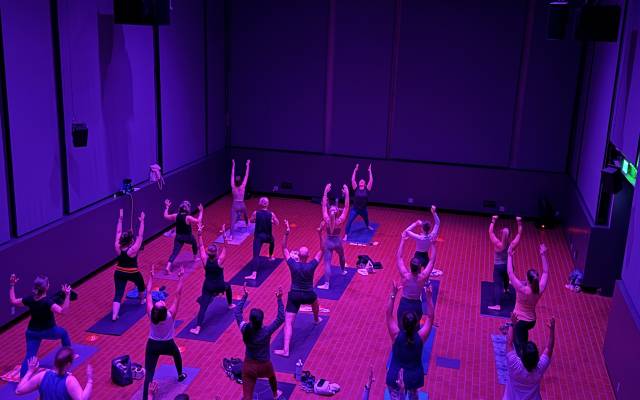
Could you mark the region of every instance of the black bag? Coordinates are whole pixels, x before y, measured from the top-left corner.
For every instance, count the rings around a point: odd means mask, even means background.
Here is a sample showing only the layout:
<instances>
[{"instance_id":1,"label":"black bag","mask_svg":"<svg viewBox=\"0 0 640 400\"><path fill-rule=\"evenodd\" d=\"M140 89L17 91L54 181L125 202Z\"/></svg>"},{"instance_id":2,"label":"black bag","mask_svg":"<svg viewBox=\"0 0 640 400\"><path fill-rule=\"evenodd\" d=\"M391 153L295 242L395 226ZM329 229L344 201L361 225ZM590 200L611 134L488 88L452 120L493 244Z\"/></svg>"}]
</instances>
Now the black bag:
<instances>
[{"instance_id":1,"label":"black bag","mask_svg":"<svg viewBox=\"0 0 640 400\"><path fill-rule=\"evenodd\" d=\"M133 383L133 376L130 357L129 355L124 355L113 359L111 363L111 378L113 383L120 386L125 386L129 385Z\"/></svg>"},{"instance_id":2,"label":"black bag","mask_svg":"<svg viewBox=\"0 0 640 400\"><path fill-rule=\"evenodd\" d=\"M242 379L242 375L243 361L238 358L223 358L223 368L225 372L229 378L235 381L239 384L243 383Z\"/></svg>"}]
</instances>

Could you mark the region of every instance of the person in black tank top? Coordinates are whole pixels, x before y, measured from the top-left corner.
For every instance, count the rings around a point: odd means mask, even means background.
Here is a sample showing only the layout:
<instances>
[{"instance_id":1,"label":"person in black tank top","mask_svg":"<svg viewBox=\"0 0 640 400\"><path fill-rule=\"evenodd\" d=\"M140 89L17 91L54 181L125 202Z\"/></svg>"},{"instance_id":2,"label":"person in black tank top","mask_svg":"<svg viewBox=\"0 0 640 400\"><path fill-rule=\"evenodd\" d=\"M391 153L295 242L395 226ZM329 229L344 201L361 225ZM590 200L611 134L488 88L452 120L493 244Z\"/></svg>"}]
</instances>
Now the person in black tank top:
<instances>
[{"instance_id":1,"label":"person in black tank top","mask_svg":"<svg viewBox=\"0 0 640 400\"><path fill-rule=\"evenodd\" d=\"M490 224L489 231L489 236L494 248L493 289L493 298L488 308L489 310L500 311L503 297L509 294L509 279L507 271L507 252L509 247L516 248L520 240L523 228L521 217L516 217L518 228L517 236L509 244L509 229L505 227L501 231L501 239L497 238L494 232L494 229L498 216L494 215Z\"/></svg>"},{"instance_id":2,"label":"person in black tank top","mask_svg":"<svg viewBox=\"0 0 640 400\"><path fill-rule=\"evenodd\" d=\"M137 257L143 241L145 213L141 212L139 218L139 229L138 234L135 238L132 231L122 232L123 209L120 209L116 232L115 245L115 250L117 255L117 263L114 272L114 282L115 292L112 305L112 321L118 320L120 306L125 293L127 282L132 282L136 285L140 302L144 304L144 294L145 288L144 279L138 269L138 264Z\"/></svg>"},{"instance_id":3,"label":"person in black tank top","mask_svg":"<svg viewBox=\"0 0 640 400\"><path fill-rule=\"evenodd\" d=\"M28 307L31 317L25 334L26 338L26 355L23 361L20 372L20 378L24 377L28 369L28 362L32 357L36 357L42 340L61 340L63 346L67 347L71 346L70 338L66 330L56 325L54 314L61 314L66 313L69 308L71 289L69 285L62 285L62 290L64 294L64 300L62 305L55 304L47 295L49 287L49 281L47 277L43 276L38 276L34 282L33 294L23 298L17 298L15 295L15 285L19 280L14 273L10 278L10 286L9 293L10 301L13 306L24 306Z\"/></svg>"},{"instance_id":4,"label":"person in black tank top","mask_svg":"<svg viewBox=\"0 0 640 400\"><path fill-rule=\"evenodd\" d=\"M232 302L232 295L231 286L224 281L224 275L223 264L226 257L226 247L223 247L220 253L217 245L213 243L205 249L203 238L203 234L204 224L198 223L198 241L201 260L205 270L205 277L202 288L201 295L197 301L199 304L199 310L196 321L196 326L189 331L197 336L199 334L205 318L207 309L213 298L220 294L225 293L227 304L229 309L233 309L235 306ZM222 235L226 246L225 224L222 227Z\"/></svg>"},{"instance_id":5,"label":"person in black tank top","mask_svg":"<svg viewBox=\"0 0 640 400\"><path fill-rule=\"evenodd\" d=\"M259 262L259 256L263 244L269 244L269 257L271 261L275 260L273 255L275 246L272 231L273 224L278 225L279 221L275 214L272 211L268 210L269 202L268 198L262 197L259 201L260 209L253 212L250 221L256 224L255 225L253 247L252 274L245 276L245 279L254 280L257 276L257 270Z\"/></svg>"},{"instance_id":6,"label":"person in black tank top","mask_svg":"<svg viewBox=\"0 0 640 400\"><path fill-rule=\"evenodd\" d=\"M352 186L354 193L352 205L346 227L344 238L345 241L348 240L348 236L351 230L352 224L358 215L363 219L367 228L373 230L369 223L368 210L368 195L372 188L373 181L372 168L371 163L368 168L369 178L367 183L363 178L356 182L356 175L359 168L359 164L357 164L352 175Z\"/></svg>"},{"instance_id":7,"label":"person in black tank top","mask_svg":"<svg viewBox=\"0 0 640 400\"><path fill-rule=\"evenodd\" d=\"M168 275L172 273L171 266L180 252L184 244L190 244L192 248L193 258L195 262L198 251L198 245L192 231L191 225L201 223L203 215L203 207L201 203L198 207L198 218L191 217L191 206L190 202L185 200L180 204L178 213L174 214L169 214L169 208L171 205L171 201L167 199L165 202L164 219L176 222L174 245L173 250L170 256L165 269Z\"/></svg>"},{"instance_id":8,"label":"person in black tank top","mask_svg":"<svg viewBox=\"0 0 640 400\"><path fill-rule=\"evenodd\" d=\"M299 248L298 253L296 258L289 250L287 244L290 229L288 221L285 219L286 230L282 246L283 253L291 274L291 289L289 292L286 307L283 348L274 351L275 354L285 357L289 356L290 345L292 334L293 323L301 305L311 305L315 324L319 324L322 320L319 316L319 304L317 295L313 289L315 270L319 263L322 256L323 250L318 251L313 259L309 262L309 249L303 246ZM322 250L322 240L321 230L319 230L320 245Z\"/></svg>"},{"instance_id":9,"label":"person in black tank top","mask_svg":"<svg viewBox=\"0 0 640 400\"><path fill-rule=\"evenodd\" d=\"M417 389L424 386L424 368L422 362L422 354L424 343L430 334L434 317L434 308L430 287L426 291L427 304L426 323L420 328L420 321L414 312L407 312L403 314L401 328L393 316L393 311L398 290L398 285L394 280L390 296L387 302L386 313L387 326L390 337L393 343L391 361L387 372L386 381L392 399L404 398L404 394L399 392L404 389L411 399L418 399ZM398 381L403 382L400 386ZM399 376L401 369L403 373Z\"/></svg>"}]
</instances>

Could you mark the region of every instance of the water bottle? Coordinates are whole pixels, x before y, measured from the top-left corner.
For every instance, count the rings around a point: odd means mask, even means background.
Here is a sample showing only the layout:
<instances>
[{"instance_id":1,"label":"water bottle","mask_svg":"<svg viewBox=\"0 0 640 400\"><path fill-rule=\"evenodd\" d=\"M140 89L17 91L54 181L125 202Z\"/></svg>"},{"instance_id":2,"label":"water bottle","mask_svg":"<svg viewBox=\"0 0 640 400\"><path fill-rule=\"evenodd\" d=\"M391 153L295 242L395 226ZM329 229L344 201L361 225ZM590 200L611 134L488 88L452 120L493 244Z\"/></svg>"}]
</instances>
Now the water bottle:
<instances>
[{"instance_id":1,"label":"water bottle","mask_svg":"<svg viewBox=\"0 0 640 400\"><path fill-rule=\"evenodd\" d=\"M303 363L301 359L299 359L296 364L295 372L294 374L294 378L296 381L300 381L302 373L302 371Z\"/></svg>"}]
</instances>

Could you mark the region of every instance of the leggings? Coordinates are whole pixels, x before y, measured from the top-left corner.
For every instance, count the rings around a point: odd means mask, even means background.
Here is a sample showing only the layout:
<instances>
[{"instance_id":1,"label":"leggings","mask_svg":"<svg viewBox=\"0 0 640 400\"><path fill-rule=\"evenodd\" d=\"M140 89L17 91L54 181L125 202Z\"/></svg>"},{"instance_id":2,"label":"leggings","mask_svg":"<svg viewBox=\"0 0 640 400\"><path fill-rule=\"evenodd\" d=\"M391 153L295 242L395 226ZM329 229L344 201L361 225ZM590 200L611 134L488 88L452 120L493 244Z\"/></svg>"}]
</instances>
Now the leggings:
<instances>
[{"instance_id":1,"label":"leggings","mask_svg":"<svg viewBox=\"0 0 640 400\"><path fill-rule=\"evenodd\" d=\"M133 273L129 273L121 271L115 270L114 275L115 293L114 297L113 302L121 303L123 298L126 287L127 282L130 281L135 284L140 297L145 290L145 285L144 280L142 274L138 271Z\"/></svg>"},{"instance_id":2,"label":"leggings","mask_svg":"<svg viewBox=\"0 0 640 400\"><path fill-rule=\"evenodd\" d=\"M258 258L263 244L268 243L269 245L269 256L272 257L274 250L274 241L273 236L263 233L259 233L254 236L253 247L253 259L252 266L254 273L257 269Z\"/></svg>"},{"instance_id":3,"label":"leggings","mask_svg":"<svg viewBox=\"0 0 640 400\"><path fill-rule=\"evenodd\" d=\"M401 330L403 326L402 321L404 314L408 312L415 312L419 325L422 318L423 312L422 301L418 299L409 299L401 296L397 311L397 317L398 325Z\"/></svg>"},{"instance_id":4,"label":"leggings","mask_svg":"<svg viewBox=\"0 0 640 400\"><path fill-rule=\"evenodd\" d=\"M275 399L277 391L277 381L273 366L271 361L260 361L245 359L242 370L243 390L243 400L253 400L254 391L257 379L260 378L268 378L269 384Z\"/></svg>"},{"instance_id":5,"label":"leggings","mask_svg":"<svg viewBox=\"0 0 640 400\"><path fill-rule=\"evenodd\" d=\"M224 287L217 287L210 291L205 282L202 289L202 293L198 301L200 306L199 311L197 317L197 326L202 326L207 310L213 298L220 294L225 293L226 295L227 304L230 305L232 304L232 292L231 288L229 284L224 283Z\"/></svg>"},{"instance_id":6,"label":"leggings","mask_svg":"<svg viewBox=\"0 0 640 400\"><path fill-rule=\"evenodd\" d=\"M362 209L351 208L349 215L345 233L348 234L350 233L352 224L353 223L357 216L361 216L363 219L367 228L369 228L369 226L368 209L366 207Z\"/></svg>"},{"instance_id":7,"label":"leggings","mask_svg":"<svg viewBox=\"0 0 640 400\"><path fill-rule=\"evenodd\" d=\"M238 218L242 216L245 222L246 226L248 226L248 215L246 206L244 201L236 201L234 200L232 204L231 211L231 224L229 229L232 234L236 224L240 218Z\"/></svg>"},{"instance_id":8,"label":"leggings","mask_svg":"<svg viewBox=\"0 0 640 400\"><path fill-rule=\"evenodd\" d=\"M169 355L173 357L174 362L178 376L182 375L182 358L179 350L174 340L173 339L160 341L158 340L148 339L145 354L145 374L143 394L143 400L148 400L148 388L153 379L155 371L160 355Z\"/></svg>"},{"instance_id":9,"label":"leggings","mask_svg":"<svg viewBox=\"0 0 640 400\"><path fill-rule=\"evenodd\" d=\"M324 254L325 278L325 283L330 283L330 279L332 275L331 263L332 255L334 251L338 254L339 258L340 267L344 270L346 265L344 251L340 237L331 235L326 238L324 242L325 249Z\"/></svg>"},{"instance_id":10,"label":"leggings","mask_svg":"<svg viewBox=\"0 0 640 400\"><path fill-rule=\"evenodd\" d=\"M401 391L398 387L395 388L389 385L387 386L391 400L404 400L408 397L409 400L418 400L419 398L417 391L417 389L413 389Z\"/></svg>"},{"instance_id":11,"label":"leggings","mask_svg":"<svg viewBox=\"0 0 640 400\"><path fill-rule=\"evenodd\" d=\"M514 331L514 346L518 355L521 355L523 350L526 345L528 341L528 334L529 330L533 329L535 325L536 321L535 320L531 321L518 320L513 327Z\"/></svg>"},{"instance_id":12,"label":"leggings","mask_svg":"<svg viewBox=\"0 0 640 400\"><path fill-rule=\"evenodd\" d=\"M176 258L180 252L184 244L190 244L192 248L193 255L195 256L198 252L198 248L197 243L195 238L192 234L190 235L177 235L174 241L174 245L172 253L169 259L169 262L173 263Z\"/></svg>"},{"instance_id":13,"label":"leggings","mask_svg":"<svg viewBox=\"0 0 640 400\"><path fill-rule=\"evenodd\" d=\"M494 291L494 300L493 305L500 305L505 291L509 289L509 279L507 271L507 265L503 264L495 264L493 269Z\"/></svg>"},{"instance_id":14,"label":"leggings","mask_svg":"<svg viewBox=\"0 0 640 400\"><path fill-rule=\"evenodd\" d=\"M67 347L71 347L71 342L68 334L66 330L58 326L53 327L45 330L38 331L27 329L25 334L26 338L26 355L21 366L20 373L21 378L25 375L28 369L28 360L32 357L36 356L42 340L61 340L62 346Z\"/></svg>"}]
</instances>

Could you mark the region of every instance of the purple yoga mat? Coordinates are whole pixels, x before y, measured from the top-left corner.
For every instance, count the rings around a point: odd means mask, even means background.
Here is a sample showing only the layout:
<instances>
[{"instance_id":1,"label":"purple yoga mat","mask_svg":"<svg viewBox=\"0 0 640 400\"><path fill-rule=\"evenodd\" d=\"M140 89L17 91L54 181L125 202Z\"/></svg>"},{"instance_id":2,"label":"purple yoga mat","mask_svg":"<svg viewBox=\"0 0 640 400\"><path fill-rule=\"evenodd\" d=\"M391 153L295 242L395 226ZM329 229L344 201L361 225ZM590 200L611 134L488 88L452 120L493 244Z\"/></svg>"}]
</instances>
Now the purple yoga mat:
<instances>
[{"instance_id":1,"label":"purple yoga mat","mask_svg":"<svg viewBox=\"0 0 640 400\"><path fill-rule=\"evenodd\" d=\"M505 335L491 334L491 339L494 351L495 360L497 377L500 384L506 384L508 380L508 373L507 350L507 339Z\"/></svg>"},{"instance_id":2,"label":"purple yoga mat","mask_svg":"<svg viewBox=\"0 0 640 400\"><path fill-rule=\"evenodd\" d=\"M481 315L496 317L508 318L510 319L515 306L515 301L516 295L515 290L512 285L509 288L509 295L502 295L501 310L497 311L488 309L489 303L492 302L494 295L494 283L483 281L481 284L481 302L480 311Z\"/></svg>"},{"instance_id":3,"label":"purple yoga mat","mask_svg":"<svg viewBox=\"0 0 640 400\"><path fill-rule=\"evenodd\" d=\"M321 316L322 320L320 324L315 325L312 314L298 313L295 321L293 325L293 332L290 345L290 353L289 357L284 357L272 354L271 359L276 371L288 373L294 373L296 362L300 359L304 362L308 357L321 334L329 319L329 316ZM271 344L271 350L282 349L284 342L284 331L281 330Z\"/></svg>"},{"instance_id":4,"label":"purple yoga mat","mask_svg":"<svg viewBox=\"0 0 640 400\"><path fill-rule=\"evenodd\" d=\"M188 393L188 386L194 381L200 370L197 368L183 367L183 372L187 374L187 378L182 382L177 382L177 374L174 364L168 365L160 365L156 368L153 379L158 383L158 391L154 397L154 400L172 400L178 395L184 393ZM131 400L138 400L142 399L143 389L143 381L141 380L140 388L131 398Z\"/></svg>"},{"instance_id":5,"label":"purple yoga mat","mask_svg":"<svg viewBox=\"0 0 640 400\"><path fill-rule=\"evenodd\" d=\"M127 300L121 304L121 306L118 320L112 322L112 313L110 311L86 331L101 334L120 336L142 318L146 313L146 305L136 301Z\"/></svg>"},{"instance_id":6,"label":"purple yoga mat","mask_svg":"<svg viewBox=\"0 0 640 400\"><path fill-rule=\"evenodd\" d=\"M453 369L459 369L460 367L460 363L461 363L459 359L454 359L443 357L436 357L436 365L440 367L448 368Z\"/></svg>"},{"instance_id":7,"label":"purple yoga mat","mask_svg":"<svg viewBox=\"0 0 640 400\"><path fill-rule=\"evenodd\" d=\"M184 248L172 264L171 273L167 274L164 267L157 269L153 279L178 281L178 272L182 266L184 269L184 275L183 279L187 277L195 271L199 267L201 267L202 263L199 256L197 256L194 262L193 255L189 245L189 251L184 250Z\"/></svg>"},{"instance_id":8,"label":"purple yoga mat","mask_svg":"<svg viewBox=\"0 0 640 400\"><path fill-rule=\"evenodd\" d=\"M199 334L195 335L188 331L196 326L196 319L193 319L176 337L187 339L214 342L218 339L235 320L235 310L228 310L225 296L217 296L210 304L205 315L205 318ZM239 301L234 301L234 304L238 305ZM245 307L250 302L246 301Z\"/></svg>"},{"instance_id":9,"label":"purple yoga mat","mask_svg":"<svg viewBox=\"0 0 640 400\"><path fill-rule=\"evenodd\" d=\"M259 379L256 384L253 399L256 400L275 400L268 382L266 379ZM293 393L296 385L289 383L278 382L278 389L282 391L282 395L285 399L289 399Z\"/></svg>"},{"instance_id":10,"label":"purple yoga mat","mask_svg":"<svg viewBox=\"0 0 640 400\"><path fill-rule=\"evenodd\" d=\"M229 284L243 286L246 281L247 287L259 287L275 270L282 262L283 258L277 258L273 261L271 261L266 257L261 256L256 260L250 260L229 282ZM257 274L257 278L254 280L245 280L245 276L250 275L253 261L258 263Z\"/></svg>"},{"instance_id":11,"label":"purple yoga mat","mask_svg":"<svg viewBox=\"0 0 640 400\"><path fill-rule=\"evenodd\" d=\"M379 223L369 223L373 230L367 228L363 221L358 220L353 223L350 231L347 236L347 242L356 243L371 243L379 226Z\"/></svg>"},{"instance_id":12,"label":"purple yoga mat","mask_svg":"<svg viewBox=\"0 0 640 400\"><path fill-rule=\"evenodd\" d=\"M255 228L255 224L251 223L246 228L243 222L236 224L232 240L227 240L227 244L234 245L239 245L243 243L246 238L253 234ZM216 239L214 243L219 243L221 244L225 242L220 234ZM225 232L228 238L230 234L229 228Z\"/></svg>"},{"instance_id":13,"label":"purple yoga mat","mask_svg":"<svg viewBox=\"0 0 640 400\"><path fill-rule=\"evenodd\" d=\"M347 273L346 275L342 275L340 266L332 266L332 273L330 289L318 289L317 286L324 284L325 280L324 276L319 280L316 286L315 291L319 298L331 300L339 300L346 290L355 275L357 270L354 268L346 268Z\"/></svg>"}]
</instances>

